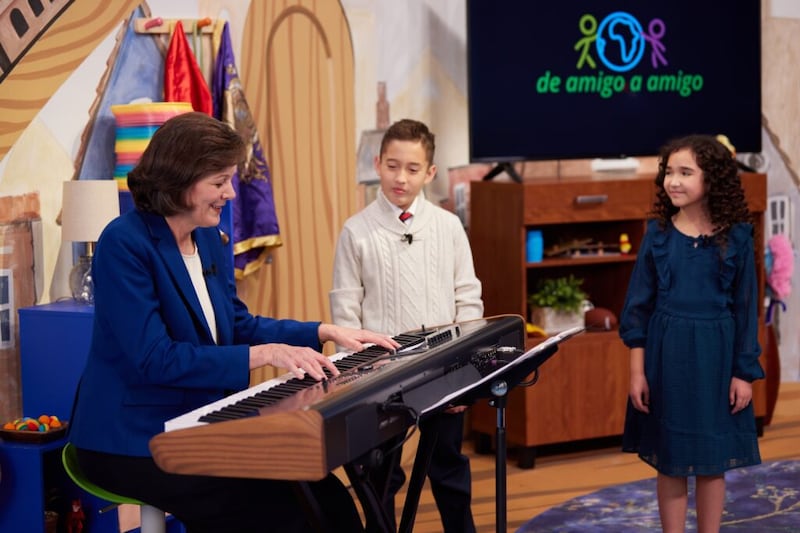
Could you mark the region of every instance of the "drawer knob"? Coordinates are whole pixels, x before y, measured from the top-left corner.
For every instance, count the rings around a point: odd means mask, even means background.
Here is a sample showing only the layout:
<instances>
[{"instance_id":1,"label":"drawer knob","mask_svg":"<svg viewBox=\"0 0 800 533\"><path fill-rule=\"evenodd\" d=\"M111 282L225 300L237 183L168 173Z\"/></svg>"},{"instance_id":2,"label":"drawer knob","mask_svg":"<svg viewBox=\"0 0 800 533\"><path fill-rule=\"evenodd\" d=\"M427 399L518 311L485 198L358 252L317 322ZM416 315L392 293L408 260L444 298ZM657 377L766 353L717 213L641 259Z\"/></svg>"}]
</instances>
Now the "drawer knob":
<instances>
[{"instance_id":1,"label":"drawer knob","mask_svg":"<svg viewBox=\"0 0 800 533\"><path fill-rule=\"evenodd\" d=\"M599 194L597 195L579 195L575 197L575 203L579 205L587 205L600 204L605 203L608 199L608 194Z\"/></svg>"}]
</instances>

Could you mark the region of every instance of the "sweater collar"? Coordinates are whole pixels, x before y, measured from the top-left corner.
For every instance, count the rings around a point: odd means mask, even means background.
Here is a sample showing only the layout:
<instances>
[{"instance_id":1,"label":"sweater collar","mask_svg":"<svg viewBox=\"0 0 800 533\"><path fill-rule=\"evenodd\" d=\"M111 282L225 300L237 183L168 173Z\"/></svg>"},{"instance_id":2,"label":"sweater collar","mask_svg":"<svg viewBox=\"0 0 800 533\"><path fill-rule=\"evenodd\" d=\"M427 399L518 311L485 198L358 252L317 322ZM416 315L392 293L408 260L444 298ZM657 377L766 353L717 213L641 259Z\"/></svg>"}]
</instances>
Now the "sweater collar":
<instances>
[{"instance_id":1,"label":"sweater collar","mask_svg":"<svg viewBox=\"0 0 800 533\"><path fill-rule=\"evenodd\" d=\"M377 192L376 200L380 202L384 210L389 210L396 219L403 211L403 210L389 201L380 189ZM425 196L423 191L420 192L406 211L416 216L424 203Z\"/></svg>"}]
</instances>

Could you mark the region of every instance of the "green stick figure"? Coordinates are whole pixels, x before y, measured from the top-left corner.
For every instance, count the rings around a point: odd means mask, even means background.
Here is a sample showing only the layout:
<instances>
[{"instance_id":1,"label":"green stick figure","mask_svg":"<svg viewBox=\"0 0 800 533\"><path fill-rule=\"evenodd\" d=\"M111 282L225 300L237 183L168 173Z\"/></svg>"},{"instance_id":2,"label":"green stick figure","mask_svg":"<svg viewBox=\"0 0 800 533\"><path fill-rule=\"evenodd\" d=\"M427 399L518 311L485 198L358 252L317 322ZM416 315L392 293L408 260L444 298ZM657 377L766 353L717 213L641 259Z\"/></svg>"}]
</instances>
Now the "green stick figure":
<instances>
[{"instance_id":1,"label":"green stick figure","mask_svg":"<svg viewBox=\"0 0 800 533\"><path fill-rule=\"evenodd\" d=\"M589 51L591 46L596 40L597 21L593 15L586 14L581 17L579 24L579 30L585 36L576 42L574 50L582 49L581 54L576 66L577 69L581 69L584 63L587 63L591 69L596 69L596 64Z\"/></svg>"}]
</instances>

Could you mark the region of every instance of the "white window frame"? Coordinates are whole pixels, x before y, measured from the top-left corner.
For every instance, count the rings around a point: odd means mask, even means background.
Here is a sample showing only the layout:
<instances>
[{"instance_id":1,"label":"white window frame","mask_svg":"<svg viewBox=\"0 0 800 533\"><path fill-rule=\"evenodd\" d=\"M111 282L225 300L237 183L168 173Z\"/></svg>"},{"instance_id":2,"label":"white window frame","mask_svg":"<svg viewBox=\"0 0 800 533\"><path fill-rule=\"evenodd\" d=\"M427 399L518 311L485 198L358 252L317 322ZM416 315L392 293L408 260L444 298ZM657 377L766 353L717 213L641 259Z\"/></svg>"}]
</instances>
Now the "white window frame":
<instances>
[{"instance_id":1,"label":"white window frame","mask_svg":"<svg viewBox=\"0 0 800 533\"><path fill-rule=\"evenodd\" d=\"M770 195L767 203L765 237L768 241L770 237L779 234L783 234L792 242L791 228L792 214L792 204L788 195Z\"/></svg>"},{"instance_id":2,"label":"white window frame","mask_svg":"<svg viewBox=\"0 0 800 533\"><path fill-rule=\"evenodd\" d=\"M0 269L0 279L4 279L7 284L8 301L3 301L0 298L0 349L7 349L15 347L15 321L14 298L14 274L12 269Z\"/></svg>"}]
</instances>

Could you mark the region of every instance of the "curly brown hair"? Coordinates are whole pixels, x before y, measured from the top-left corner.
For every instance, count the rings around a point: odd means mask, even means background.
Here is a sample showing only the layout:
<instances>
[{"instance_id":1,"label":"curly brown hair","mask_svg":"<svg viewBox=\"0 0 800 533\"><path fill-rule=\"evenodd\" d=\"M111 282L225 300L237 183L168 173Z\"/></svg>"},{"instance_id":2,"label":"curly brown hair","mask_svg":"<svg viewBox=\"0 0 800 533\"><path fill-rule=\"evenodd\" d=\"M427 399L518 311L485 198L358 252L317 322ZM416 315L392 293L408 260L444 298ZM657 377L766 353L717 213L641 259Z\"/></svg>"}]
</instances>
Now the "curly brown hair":
<instances>
[{"instance_id":1,"label":"curly brown hair","mask_svg":"<svg viewBox=\"0 0 800 533\"><path fill-rule=\"evenodd\" d=\"M656 198L651 214L660 221L663 228L679 210L672 203L664 187L667 164L670 156L679 150L686 149L691 151L699 168L703 171L703 180L705 188L708 214L714 230L715 239L723 248L727 240L727 233L731 226L740 222L752 223L752 215L748 209L736 162L730 150L713 137L708 135L691 135L670 141L662 147L659 153L658 172L655 179L656 189Z\"/></svg>"}]
</instances>

